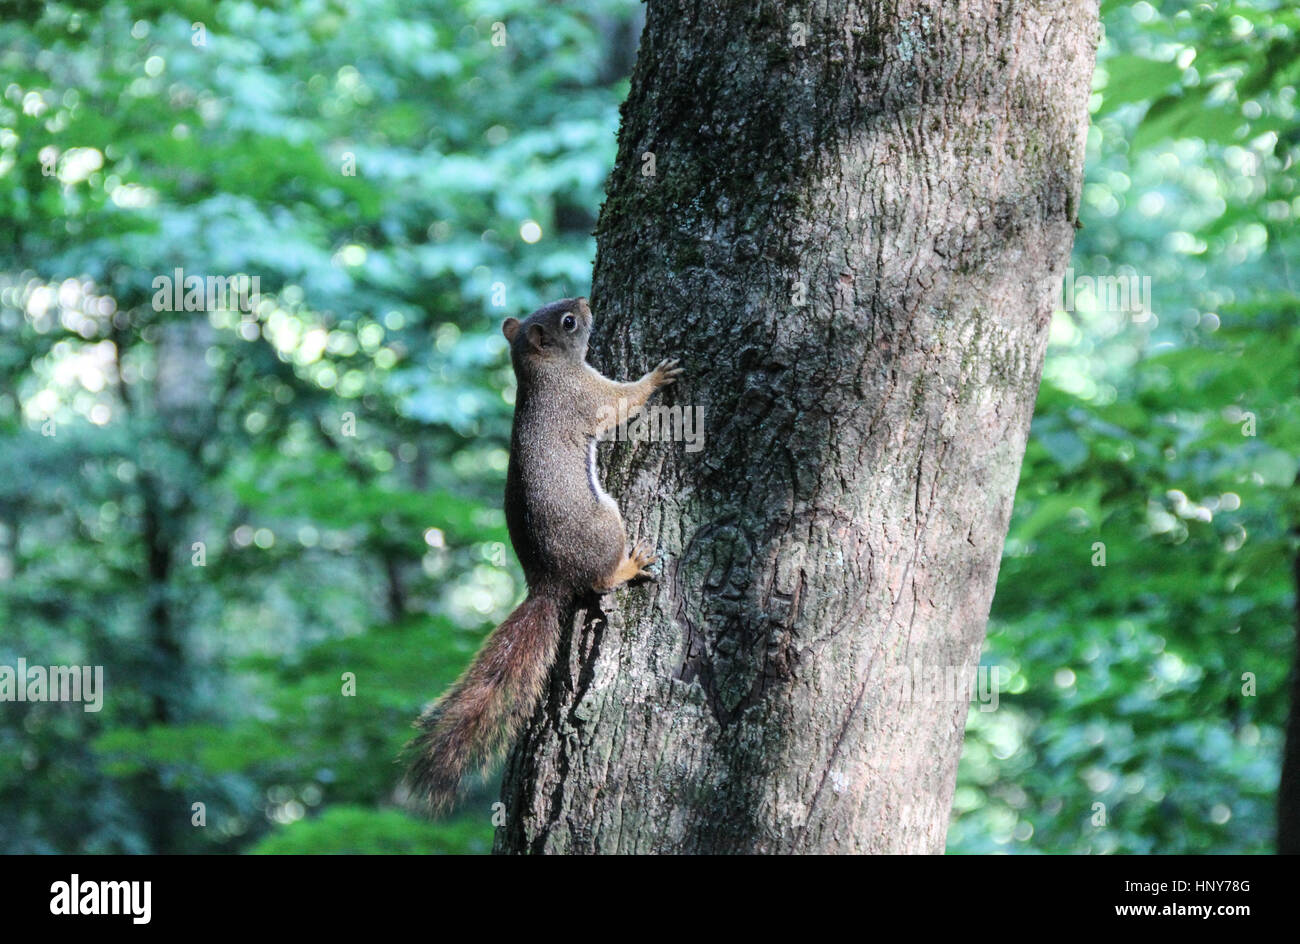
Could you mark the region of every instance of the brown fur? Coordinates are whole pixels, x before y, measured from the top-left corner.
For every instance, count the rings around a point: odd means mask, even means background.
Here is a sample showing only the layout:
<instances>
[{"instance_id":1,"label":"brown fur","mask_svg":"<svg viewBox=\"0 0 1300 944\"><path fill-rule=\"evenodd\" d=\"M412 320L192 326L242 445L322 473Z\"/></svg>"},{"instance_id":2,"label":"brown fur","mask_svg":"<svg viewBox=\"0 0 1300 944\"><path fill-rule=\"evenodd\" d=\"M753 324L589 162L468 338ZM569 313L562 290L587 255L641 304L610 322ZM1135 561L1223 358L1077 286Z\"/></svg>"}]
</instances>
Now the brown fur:
<instances>
[{"instance_id":1,"label":"brown fur","mask_svg":"<svg viewBox=\"0 0 1300 944\"><path fill-rule=\"evenodd\" d=\"M667 360L635 382L620 383L606 379L584 362L593 319L586 299L565 299L539 309L522 322L512 318L503 323L518 384L505 502L508 529L530 589L529 596L489 637L467 671L417 723L421 731L409 746L415 752L410 785L437 812L452 805L465 772L492 764L525 725L542 694L558 644L560 609L581 592L606 592L635 577L644 576L655 559L651 546L640 542L629 554L625 529L617 504L598 487L592 446L623 399L629 412L641 407L658 388L672 382L682 372Z\"/></svg>"},{"instance_id":2,"label":"brown fur","mask_svg":"<svg viewBox=\"0 0 1300 944\"><path fill-rule=\"evenodd\" d=\"M416 722L422 731L411 743L416 755L411 772L412 787L437 812L443 812L453 804L464 774L474 768L485 768L492 764L516 736L540 698L554 657L559 628L557 602L547 597L530 595L488 638L467 670L446 694Z\"/></svg>"}]
</instances>

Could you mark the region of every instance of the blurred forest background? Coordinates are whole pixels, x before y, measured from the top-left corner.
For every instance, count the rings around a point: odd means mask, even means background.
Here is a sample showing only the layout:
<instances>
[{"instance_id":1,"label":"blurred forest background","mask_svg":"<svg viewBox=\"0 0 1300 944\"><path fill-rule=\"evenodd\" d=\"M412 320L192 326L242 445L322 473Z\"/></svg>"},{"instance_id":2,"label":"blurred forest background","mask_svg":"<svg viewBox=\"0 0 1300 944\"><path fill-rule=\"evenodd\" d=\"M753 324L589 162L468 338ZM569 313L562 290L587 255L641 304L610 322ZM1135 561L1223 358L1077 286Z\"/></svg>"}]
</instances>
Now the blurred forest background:
<instances>
[{"instance_id":1,"label":"blurred forest background","mask_svg":"<svg viewBox=\"0 0 1300 944\"><path fill-rule=\"evenodd\" d=\"M0 40L0 664L103 664L108 695L99 714L70 703L0 703L0 852L487 852L496 785L482 784L454 819L434 824L402 811L396 756L421 705L442 691L524 590L501 515L513 383L498 323L553 298L588 292L594 228L642 15L634 0L116 0L9 1ZM1297 287L1300 16L1289 2L1254 2L1106 2L1073 277L1057 315L984 654L1005 681L998 711L971 711L949 838L951 852L1271 852L1294 633L1300 362ZM260 278L253 310L156 311L154 279L184 273ZM1150 286L1123 299L1102 286Z\"/></svg>"}]
</instances>

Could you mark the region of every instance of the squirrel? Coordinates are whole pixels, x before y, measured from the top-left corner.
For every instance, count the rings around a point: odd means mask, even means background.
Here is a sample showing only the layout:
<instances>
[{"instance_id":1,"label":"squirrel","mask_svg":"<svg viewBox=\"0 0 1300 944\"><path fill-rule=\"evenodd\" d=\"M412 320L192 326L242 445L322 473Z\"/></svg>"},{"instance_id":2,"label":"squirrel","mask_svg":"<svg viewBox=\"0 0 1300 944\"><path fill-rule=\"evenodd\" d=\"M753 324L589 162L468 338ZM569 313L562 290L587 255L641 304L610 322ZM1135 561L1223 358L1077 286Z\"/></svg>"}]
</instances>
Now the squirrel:
<instances>
[{"instance_id":1,"label":"squirrel","mask_svg":"<svg viewBox=\"0 0 1300 944\"><path fill-rule=\"evenodd\" d=\"M634 578L651 576L646 569L657 560L652 544L639 540L630 549L618 504L601 488L596 469L596 443L615 423L620 401L627 402L623 415L641 408L656 390L676 380L683 373L676 359L665 360L635 382L622 383L607 379L585 361L594 320L586 297L562 299L538 309L522 321L508 317L501 326L510 349L517 387L505 497L508 532L528 585L527 597L486 640L469 667L449 691L415 721L419 732L407 747L415 754L409 777L412 790L437 814L455 802L464 773L471 767L487 768L503 754L532 714L541 697L557 650L561 615L566 604L587 592L605 593Z\"/></svg>"}]
</instances>

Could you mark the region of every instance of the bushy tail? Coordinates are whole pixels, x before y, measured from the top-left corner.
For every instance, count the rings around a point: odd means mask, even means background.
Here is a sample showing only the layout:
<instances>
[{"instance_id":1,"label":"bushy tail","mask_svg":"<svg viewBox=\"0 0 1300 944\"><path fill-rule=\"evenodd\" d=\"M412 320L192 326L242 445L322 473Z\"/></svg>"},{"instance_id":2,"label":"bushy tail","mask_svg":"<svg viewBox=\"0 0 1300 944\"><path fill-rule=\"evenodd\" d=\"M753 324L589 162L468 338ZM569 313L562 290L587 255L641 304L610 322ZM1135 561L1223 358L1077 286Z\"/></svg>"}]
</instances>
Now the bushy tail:
<instances>
[{"instance_id":1,"label":"bushy tail","mask_svg":"<svg viewBox=\"0 0 1300 944\"><path fill-rule=\"evenodd\" d=\"M528 720L542 694L555 653L559 631L557 602L544 595L529 595L487 639L467 670L446 694L415 723L422 730L407 747L414 753L409 780L415 794L424 798L434 812L444 811L455 801L463 775L473 767L487 767L501 755Z\"/></svg>"}]
</instances>

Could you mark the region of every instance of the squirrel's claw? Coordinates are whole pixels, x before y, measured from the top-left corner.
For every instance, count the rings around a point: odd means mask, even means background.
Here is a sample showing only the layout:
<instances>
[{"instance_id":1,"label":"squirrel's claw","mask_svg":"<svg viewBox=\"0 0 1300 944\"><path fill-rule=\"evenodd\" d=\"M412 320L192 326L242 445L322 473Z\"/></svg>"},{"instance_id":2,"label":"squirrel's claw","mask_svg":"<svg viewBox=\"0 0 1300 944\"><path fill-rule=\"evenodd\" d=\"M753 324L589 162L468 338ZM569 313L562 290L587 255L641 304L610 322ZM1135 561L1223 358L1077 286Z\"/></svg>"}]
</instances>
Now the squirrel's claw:
<instances>
[{"instance_id":1,"label":"squirrel's claw","mask_svg":"<svg viewBox=\"0 0 1300 944\"><path fill-rule=\"evenodd\" d=\"M643 577L653 578L655 576L647 570L657 559L653 547L648 541L640 540L634 545L630 552L625 553L623 558L609 577L594 584L593 589L600 593L605 593L626 582Z\"/></svg>"},{"instance_id":2,"label":"squirrel's claw","mask_svg":"<svg viewBox=\"0 0 1300 944\"><path fill-rule=\"evenodd\" d=\"M636 567L636 577L653 577L648 568L658 561L652 545L645 541L638 541L629 556Z\"/></svg>"},{"instance_id":3,"label":"squirrel's claw","mask_svg":"<svg viewBox=\"0 0 1300 944\"><path fill-rule=\"evenodd\" d=\"M673 382L677 379L684 373L684 369L679 366L680 360L676 358L662 360L653 371L658 385L662 386Z\"/></svg>"}]
</instances>

